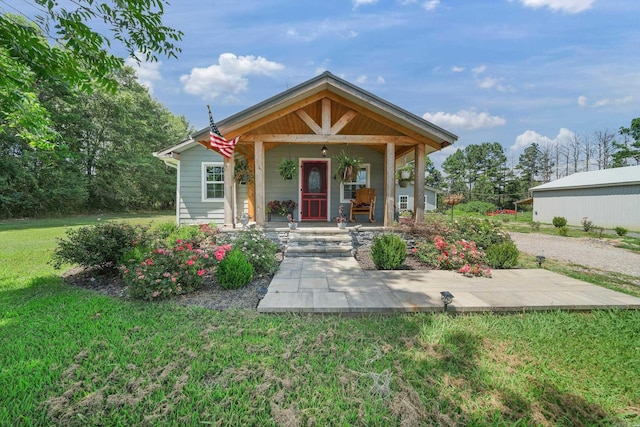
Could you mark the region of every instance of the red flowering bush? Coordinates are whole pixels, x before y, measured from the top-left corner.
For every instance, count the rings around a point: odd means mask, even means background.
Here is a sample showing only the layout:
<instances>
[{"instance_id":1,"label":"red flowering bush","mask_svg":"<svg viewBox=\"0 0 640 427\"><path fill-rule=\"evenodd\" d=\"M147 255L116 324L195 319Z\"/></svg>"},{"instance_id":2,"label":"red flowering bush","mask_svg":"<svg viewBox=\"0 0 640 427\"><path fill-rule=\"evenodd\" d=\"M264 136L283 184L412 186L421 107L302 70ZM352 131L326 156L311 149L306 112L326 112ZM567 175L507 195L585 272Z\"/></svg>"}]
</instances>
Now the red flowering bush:
<instances>
[{"instance_id":1,"label":"red flowering bush","mask_svg":"<svg viewBox=\"0 0 640 427\"><path fill-rule=\"evenodd\" d=\"M461 273L470 276L480 276L491 277L490 269L482 267L485 265L485 253L478 249L475 242L469 242L465 240L460 240L450 244L440 237L435 237L432 242L426 241L419 244L412 250L413 254L427 264L439 269L450 270L457 270Z\"/></svg>"},{"instance_id":2,"label":"red flowering bush","mask_svg":"<svg viewBox=\"0 0 640 427\"><path fill-rule=\"evenodd\" d=\"M192 244L178 240L174 248L157 248L150 252L142 262L121 265L120 270L129 295L134 298L153 300L165 299L177 295L189 293L201 287L203 283L203 276L215 266L217 262L223 259L230 246L226 245L207 249L196 247Z\"/></svg>"}]
</instances>

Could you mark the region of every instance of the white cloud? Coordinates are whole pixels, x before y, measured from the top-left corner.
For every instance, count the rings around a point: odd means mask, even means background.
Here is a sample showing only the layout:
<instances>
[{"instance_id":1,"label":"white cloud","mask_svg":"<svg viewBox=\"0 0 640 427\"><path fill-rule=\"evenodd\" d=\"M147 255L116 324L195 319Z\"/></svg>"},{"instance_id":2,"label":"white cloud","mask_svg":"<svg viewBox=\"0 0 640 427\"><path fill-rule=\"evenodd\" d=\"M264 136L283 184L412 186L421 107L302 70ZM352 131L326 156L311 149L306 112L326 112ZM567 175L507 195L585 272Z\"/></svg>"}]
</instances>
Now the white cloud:
<instances>
[{"instance_id":1,"label":"white cloud","mask_svg":"<svg viewBox=\"0 0 640 427\"><path fill-rule=\"evenodd\" d=\"M505 125L507 120L502 117L493 116L486 112L477 113L473 108L468 110L461 110L454 114L442 112L433 113L427 113L423 114L423 118L445 128L454 128L471 130L491 128Z\"/></svg>"},{"instance_id":2,"label":"white cloud","mask_svg":"<svg viewBox=\"0 0 640 427\"><path fill-rule=\"evenodd\" d=\"M593 108L599 108L607 106L614 106L621 105L629 103L633 101L633 96L629 96L622 98L607 98L601 99L597 101L590 105L586 96L579 96L577 102L580 107L587 107L591 106Z\"/></svg>"},{"instance_id":3,"label":"white cloud","mask_svg":"<svg viewBox=\"0 0 640 427\"><path fill-rule=\"evenodd\" d=\"M135 71L140 84L148 88L150 93L153 93L153 86L154 82L162 79L162 78L159 70L163 62L139 62L132 58L128 58L124 61L126 65L132 67Z\"/></svg>"},{"instance_id":4,"label":"white cloud","mask_svg":"<svg viewBox=\"0 0 640 427\"><path fill-rule=\"evenodd\" d=\"M360 76L356 78L355 82L358 84L363 84L368 83L369 79L367 75L360 75ZM375 81L376 84L384 84L385 80L382 76L378 76Z\"/></svg>"},{"instance_id":5,"label":"white cloud","mask_svg":"<svg viewBox=\"0 0 640 427\"><path fill-rule=\"evenodd\" d=\"M539 8L546 7L554 11L558 11L570 13L579 13L591 8L595 0L519 0L524 6L536 9Z\"/></svg>"},{"instance_id":6,"label":"white cloud","mask_svg":"<svg viewBox=\"0 0 640 427\"><path fill-rule=\"evenodd\" d=\"M578 105L581 107L587 107L588 105L588 100L586 96L579 96L577 100Z\"/></svg>"},{"instance_id":7,"label":"white cloud","mask_svg":"<svg viewBox=\"0 0 640 427\"><path fill-rule=\"evenodd\" d=\"M248 89L248 75L272 75L276 72L284 69L284 65L263 58L250 55L246 56L237 56L231 53L222 53L218 59L218 64L213 64L206 68L193 68L189 74L181 75L180 80L186 93L197 95L209 100L222 96L229 98Z\"/></svg>"},{"instance_id":8,"label":"white cloud","mask_svg":"<svg viewBox=\"0 0 640 427\"><path fill-rule=\"evenodd\" d=\"M367 76L365 75L361 75L356 79L356 83L361 84L362 84L366 83L367 79Z\"/></svg>"},{"instance_id":9,"label":"white cloud","mask_svg":"<svg viewBox=\"0 0 640 427\"><path fill-rule=\"evenodd\" d=\"M440 4L440 0L427 0L423 5L424 8L429 11L435 10Z\"/></svg>"},{"instance_id":10,"label":"white cloud","mask_svg":"<svg viewBox=\"0 0 640 427\"><path fill-rule=\"evenodd\" d=\"M382 76L378 76L376 82L379 84L384 84L386 82L384 78Z\"/></svg>"},{"instance_id":11,"label":"white cloud","mask_svg":"<svg viewBox=\"0 0 640 427\"><path fill-rule=\"evenodd\" d=\"M359 7L360 6L374 4L378 1L376 0L353 0L353 5L354 9Z\"/></svg>"},{"instance_id":12,"label":"white cloud","mask_svg":"<svg viewBox=\"0 0 640 427\"><path fill-rule=\"evenodd\" d=\"M453 66L451 69L452 72L462 72L466 69L463 67Z\"/></svg>"},{"instance_id":13,"label":"white cloud","mask_svg":"<svg viewBox=\"0 0 640 427\"><path fill-rule=\"evenodd\" d=\"M594 108L597 108L611 105L615 106L616 105L620 105L629 103L633 100L633 96L626 96L628 97L613 99L607 98L596 101L593 105Z\"/></svg>"},{"instance_id":14,"label":"white cloud","mask_svg":"<svg viewBox=\"0 0 640 427\"><path fill-rule=\"evenodd\" d=\"M478 77L477 76L487 70L485 65L481 65L477 67L476 67L471 70L474 77Z\"/></svg>"},{"instance_id":15,"label":"white cloud","mask_svg":"<svg viewBox=\"0 0 640 427\"><path fill-rule=\"evenodd\" d=\"M555 138L551 138L541 135L534 131L528 130L517 136L515 142L511 147L511 151L522 151L527 147L536 142L541 147L553 146L557 144L566 145L573 139L575 133L565 128L561 128L558 134Z\"/></svg>"}]
</instances>

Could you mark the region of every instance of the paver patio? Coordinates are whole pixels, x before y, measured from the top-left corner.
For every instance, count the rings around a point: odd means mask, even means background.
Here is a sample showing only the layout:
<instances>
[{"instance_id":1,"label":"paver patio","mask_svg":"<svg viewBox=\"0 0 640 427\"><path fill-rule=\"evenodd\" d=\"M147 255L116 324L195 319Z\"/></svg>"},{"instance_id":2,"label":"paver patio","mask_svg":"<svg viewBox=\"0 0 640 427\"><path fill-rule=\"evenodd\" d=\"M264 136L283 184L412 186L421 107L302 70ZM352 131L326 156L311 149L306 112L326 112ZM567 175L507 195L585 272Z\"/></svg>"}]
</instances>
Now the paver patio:
<instances>
[{"instance_id":1,"label":"paver patio","mask_svg":"<svg viewBox=\"0 0 640 427\"><path fill-rule=\"evenodd\" d=\"M583 310L617 308L628 309L640 309L640 298L607 289L542 269L493 270L491 278L468 278L456 272L435 270L422 271L412 270L373 271L362 269L354 258L285 258L278 273L273 278L265 296L258 306L258 311L264 313L299 312L324 313L390 313L443 311L440 291L450 291L454 296L453 302L448 306L448 311L461 313L486 311L503 312L546 310Z\"/></svg>"}]
</instances>

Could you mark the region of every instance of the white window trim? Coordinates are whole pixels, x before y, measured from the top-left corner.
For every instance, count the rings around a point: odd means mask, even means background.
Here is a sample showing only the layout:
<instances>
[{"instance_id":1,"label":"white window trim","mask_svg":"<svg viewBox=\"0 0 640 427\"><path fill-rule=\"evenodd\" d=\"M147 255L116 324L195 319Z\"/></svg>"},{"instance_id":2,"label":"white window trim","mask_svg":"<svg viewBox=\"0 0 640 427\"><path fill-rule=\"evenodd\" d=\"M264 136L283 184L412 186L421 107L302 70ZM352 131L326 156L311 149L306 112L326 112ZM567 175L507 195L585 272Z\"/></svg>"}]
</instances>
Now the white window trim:
<instances>
[{"instance_id":1,"label":"white window trim","mask_svg":"<svg viewBox=\"0 0 640 427\"><path fill-rule=\"evenodd\" d=\"M407 195L399 195L398 198L398 210L400 211L409 210L409 196ZM403 209L402 204L402 200L405 199L405 206Z\"/></svg>"},{"instance_id":2,"label":"white window trim","mask_svg":"<svg viewBox=\"0 0 640 427\"><path fill-rule=\"evenodd\" d=\"M224 200L224 197L220 198L207 198L207 188L206 173L207 167L212 166L220 166L224 168L224 162L202 162L201 175L202 202L219 202ZM220 181L223 185L224 185L224 181ZM217 181L211 181L214 182L219 182Z\"/></svg>"},{"instance_id":3,"label":"white window trim","mask_svg":"<svg viewBox=\"0 0 640 427\"><path fill-rule=\"evenodd\" d=\"M364 163L360 165L359 169L366 169L366 183L365 185L368 189L370 186L370 180L371 176L370 171L370 164L368 163ZM341 182L340 185L340 203L350 203L350 199L343 199L344 193L344 185L347 184L359 184L355 182Z\"/></svg>"}]
</instances>

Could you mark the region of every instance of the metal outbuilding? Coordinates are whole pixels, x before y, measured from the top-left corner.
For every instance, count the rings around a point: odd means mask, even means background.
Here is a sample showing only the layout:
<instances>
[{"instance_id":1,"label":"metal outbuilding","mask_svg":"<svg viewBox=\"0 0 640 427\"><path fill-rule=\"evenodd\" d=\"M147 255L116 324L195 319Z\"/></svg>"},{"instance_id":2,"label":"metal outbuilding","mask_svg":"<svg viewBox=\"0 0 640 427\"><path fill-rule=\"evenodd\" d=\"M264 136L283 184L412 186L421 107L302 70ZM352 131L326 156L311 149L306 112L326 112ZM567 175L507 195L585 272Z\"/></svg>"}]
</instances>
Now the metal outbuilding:
<instances>
[{"instance_id":1,"label":"metal outbuilding","mask_svg":"<svg viewBox=\"0 0 640 427\"><path fill-rule=\"evenodd\" d=\"M568 176L530 189L533 197L533 220L550 224L555 216L565 217L569 225L579 226L585 217L595 225L610 228L619 226L634 230L640 230L640 165L634 166L576 173Z\"/></svg>"}]
</instances>

